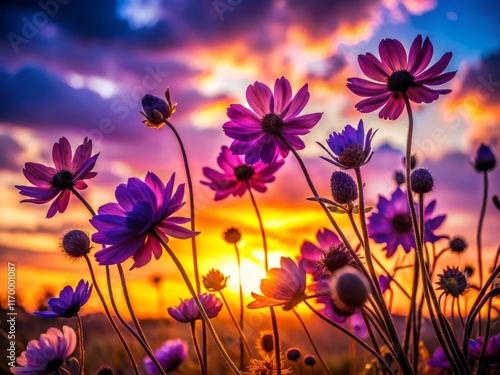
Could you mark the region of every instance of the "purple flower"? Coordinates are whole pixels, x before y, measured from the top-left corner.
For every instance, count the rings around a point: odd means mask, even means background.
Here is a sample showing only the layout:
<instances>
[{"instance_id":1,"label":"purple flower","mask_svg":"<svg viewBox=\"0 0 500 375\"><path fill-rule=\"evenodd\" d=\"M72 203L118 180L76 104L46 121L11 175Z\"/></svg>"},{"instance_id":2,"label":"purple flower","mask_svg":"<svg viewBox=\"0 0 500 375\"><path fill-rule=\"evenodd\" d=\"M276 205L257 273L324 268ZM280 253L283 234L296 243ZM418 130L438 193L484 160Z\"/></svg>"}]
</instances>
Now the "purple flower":
<instances>
[{"instance_id":1,"label":"purple flower","mask_svg":"<svg viewBox=\"0 0 500 375\"><path fill-rule=\"evenodd\" d=\"M69 318L77 315L81 308L90 298L92 291L92 287L82 279L78 284L74 291L70 285L63 288L59 295L59 298L52 298L47 302L49 309L48 311L37 311L33 313L36 315L46 317L62 317Z\"/></svg>"},{"instance_id":2,"label":"purple flower","mask_svg":"<svg viewBox=\"0 0 500 375\"><path fill-rule=\"evenodd\" d=\"M275 155L274 159L268 164L259 161L252 165L246 165L239 156L233 155L227 146L223 146L217 160L218 165L223 171L222 173L208 167L203 167L203 175L211 181L201 181L201 183L208 186L217 193L215 195L215 200L221 200L232 194L234 196L243 196L249 188L262 193L267 190L266 184L275 181L274 173L283 166L284 161L279 159L278 155Z\"/></svg>"},{"instance_id":3,"label":"purple flower","mask_svg":"<svg viewBox=\"0 0 500 375\"><path fill-rule=\"evenodd\" d=\"M175 175L174 173L166 185L153 173L147 172L144 182L137 178L130 178L127 184L122 184L117 187L115 194L118 203L109 203L100 207L97 215L90 220L91 224L99 231L92 236L93 242L110 246L95 253L95 257L100 265L109 265L121 263L133 256L134 262L131 269L144 266L151 260L152 254L158 260L162 253L162 246L152 233L154 229L166 243L170 239L166 236L183 239L190 238L198 234L179 225L189 222L190 218L171 216L183 206L184 184L180 184L173 194Z\"/></svg>"},{"instance_id":4,"label":"purple flower","mask_svg":"<svg viewBox=\"0 0 500 375\"><path fill-rule=\"evenodd\" d=\"M498 335L491 337L488 342L484 356L484 364L491 368L500 368L500 333ZM471 357L477 360L479 359L481 351L484 341L484 337L479 337L475 340L469 340L469 353Z\"/></svg>"},{"instance_id":5,"label":"purple flower","mask_svg":"<svg viewBox=\"0 0 500 375\"><path fill-rule=\"evenodd\" d=\"M355 94L367 98L357 103L355 108L364 113L372 112L383 107L379 114L379 118L394 120L400 116L405 106L403 94L407 93L408 99L416 103L430 103L438 99L440 95L448 94L452 91L448 89L433 89L428 86L442 85L449 81L455 76L456 72L450 72L442 74L448 65L452 56L451 52L445 53L439 61L426 70L432 58L433 52L433 47L428 37L422 42L422 36L418 35L412 43L408 56L402 43L393 39L385 39L380 42L379 47L380 61L373 54L359 55L358 60L361 69L365 75L373 81L357 78L348 78L347 87Z\"/></svg>"},{"instance_id":6,"label":"purple flower","mask_svg":"<svg viewBox=\"0 0 500 375\"><path fill-rule=\"evenodd\" d=\"M298 303L302 302L306 296L305 292L306 286L306 274L305 265L297 266L291 258L286 257L282 257L280 262L281 268L273 268L268 271L267 279L261 279L260 289L263 295L260 295L253 292L251 294L256 299L247 306L249 309L256 309L265 307L282 305L284 310L290 310L295 307Z\"/></svg>"},{"instance_id":7,"label":"purple flower","mask_svg":"<svg viewBox=\"0 0 500 375\"><path fill-rule=\"evenodd\" d=\"M163 369L167 372L171 371L175 369L186 359L188 350L188 346L185 341L180 339L170 340L165 341L161 347L154 351L154 355L157 359ZM143 361L146 372L153 375L159 374L158 370L150 358L146 357Z\"/></svg>"},{"instance_id":8,"label":"purple flower","mask_svg":"<svg viewBox=\"0 0 500 375\"><path fill-rule=\"evenodd\" d=\"M427 361L427 365L432 368L434 368L438 370L440 374L447 373L450 369L451 371L451 366L445 354L443 349L439 346L435 351L432 357Z\"/></svg>"},{"instance_id":9,"label":"purple flower","mask_svg":"<svg viewBox=\"0 0 500 375\"><path fill-rule=\"evenodd\" d=\"M266 84L256 82L247 88L246 97L251 110L246 108L239 104L232 104L227 110L227 114L230 120L223 125L224 133L234 140L231 145L230 150L237 155L245 155L245 164L253 164L260 160L267 164L272 162L277 151L284 159L288 154L290 150L284 142L278 138L280 134L296 150L304 149L305 145L299 136L307 134L320 120L322 113L316 113L299 116L309 100L308 84L305 84L292 99L292 89L288 80L282 77L275 81L274 94Z\"/></svg>"},{"instance_id":10,"label":"purple flower","mask_svg":"<svg viewBox=\"0 0 500 375\"><path fill-rule=\"evenodd\" d=\"M62 375L68 373L66 369L60 368L63 364L67 363L76 346L76 334L74 330L67 326L63 326L63 332L56 328L49 328L47 332L40 335L39 340L32 340L28 343L26 351L23 351L16 360L19 366L11 367L10 370L13 374L22 375L43 375L47 374Z\"/></svg>"},{"instance_id":11,"label":"purple flower","mask_svg":"<svg viewBox=\"0 0 500 375\"><path fill-rule=\"evenodd\" d=\"M329 229L318 230L316 237L318 245L306 240L303 243L300 250L301 251L300 264L304 264L307 273L312 274L315 279L321 275L323 268L320 262L324 255L324 250L328 249L331 246L339 245L340 241L337 235Z\"/></svg>"},{"instance_id":12,"label":"purple flower","mask_svg":"<svg viewBox=\"0 0 500 375\"><path fill-rule=\"evenodd\" d=\"M343 129L341 133L333 132L326 141L330 150L329 150L319 142L316 142L327 152L331 159L321 156L321 158L332 164L337 166L342 169L347 169L358 168L369 162L373 154L371 150L371 142L376 131L372 133L372 129L369 129L365 137L363 121L361 119L358 124L358 129L356 129L350 125L348 125Z\"/></svg>"},{"instance_id":13,"label":"purple flower","mask_svg":"<svg viewBox=\"0 0 500 375\"><path fill-rule=\"evenodd\" d=\"M391 257L400 244L406 253L410 252L411 248L415 248L415 241L409 208L406 195L399 187L393 192L390 201L380 195L377 205L377 211L372 214L369 219L368 228L370 236L376 243L386 243L384 250L387 250L386 257ZM431 218L436 205L436 200L432 200L424 209L424 218L425 222L424 241L434 243L445 236L437 236L433 232L442 224L447 215L442 215Z\"/></svg>"},{"instance_id":14,"label":"purple flower","mask_svg":"<svg viewBox=\"0 0 500 375\"><path fill-rule=\"evenodd\" d=\"M486 172L493 169L496 164L496 160L494 155L489 146L485 146L482 142L476 153L473 164L474 168L479 172Z\"/></svg>"},{"instance_id":15,"label":"purple flower","mask_svg":"<svg viewBox=\"0 0 500 375\"><path fill-rule=\"evenodd\" d=\"M144 95L141 102L144 110L144 112L140 112L147 118L142 122L148 126L148 127L157 129L162 127L169 118L175 113L177 104L172 104L170 97L170 93L168 87L165 94L166 101L162 99L152 95L148 94Z\"/></svg>"},{"instance_id":16,"label":"purple flower","mask_svg":"<svg viewBox=\"0 0 500 375\"><path fill-rule=\"evenodd\" d=\"M77 189L82 190L87 188L87 184L83 180L92 178L96 176L97 172L91 172L94 167L99 153L91 157L92 147L92 141L85 138L82 144L78 146L73 157L70 142L63 137L53 146L52 155L55 168L32 162L26 163L23 172L27 180L36 187L15 185L15 187L20 190L20 194L32 198L22 200L21 203L25 202L29 202L37 204L43 204L48 202L55 198L54 202L50 206L46 217L51 218L58 212L63 213L68 206L72 190Z\"/></svg>"},{"instance_id":17,"label":"purple flower","mask_svg":"<svg viewBox=\"0 0 500 375\"><path fill-rule=\"evenodd\" d=\"M190 298L183 301L177 306L168 308L168 312L171 317L180 322L185 323L192 322L198 319L202 319L202 316L194 299ZM221 310L223 305L221 300L212 294L205 293L198 295L198 297L209 318L215 318Z\"/></svg>"}]
</instances>

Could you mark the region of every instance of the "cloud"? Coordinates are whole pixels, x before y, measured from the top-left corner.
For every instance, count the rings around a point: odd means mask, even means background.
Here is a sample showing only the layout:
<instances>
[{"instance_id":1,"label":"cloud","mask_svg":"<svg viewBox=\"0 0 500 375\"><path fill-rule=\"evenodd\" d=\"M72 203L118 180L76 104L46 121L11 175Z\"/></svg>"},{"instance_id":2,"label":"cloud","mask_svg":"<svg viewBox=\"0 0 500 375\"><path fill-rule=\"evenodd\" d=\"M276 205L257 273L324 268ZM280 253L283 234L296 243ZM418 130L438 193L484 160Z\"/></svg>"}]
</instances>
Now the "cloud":
<instances>
[{"instance_id":1,"label":"cloud","mask_svg":"<svg viewBox=\"0 0 500 375\"><path fill-rule=\"evenodd\" d=\"M4 170L17 171L19 167L16 161L17 157L22 152L22 148L15 139L10 136L11 135L0 135L0 170Z\"/></svg>"}]
</instances>

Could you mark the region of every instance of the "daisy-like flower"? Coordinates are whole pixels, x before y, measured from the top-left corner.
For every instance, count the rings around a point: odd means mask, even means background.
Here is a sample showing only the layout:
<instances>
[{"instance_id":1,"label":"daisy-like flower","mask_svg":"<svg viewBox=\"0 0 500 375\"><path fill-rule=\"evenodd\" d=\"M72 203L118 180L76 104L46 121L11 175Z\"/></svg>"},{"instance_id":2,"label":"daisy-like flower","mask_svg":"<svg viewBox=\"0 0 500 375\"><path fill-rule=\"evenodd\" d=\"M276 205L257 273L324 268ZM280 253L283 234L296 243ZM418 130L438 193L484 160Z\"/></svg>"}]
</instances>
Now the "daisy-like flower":
<instances>
[{"instance_id":1,"label":"daisy-like flower","mask_svg":"<svg viewBox=\"0 0 500 375\"><path fill-rule=\"evenodd\" d=\"M149 263L153 254L158 260L162 253L162 246L152 233L154 229L166 243L169 236L182 239L190 238L200 233L185 228L179 225L190 222L189 218L171 216L183 206L184 184L180 184L174 192L175 173L165 185L154 173L148 172L144 181L137 178L130 178L126 184L122 184L117 187L115 194L118 203L109 203L100 207L97 215L90 220L91 224L99 231L93 234L92 238L93 242L109 246L95 253L95 257L100 265L110 265L122 263L132 256L134 262L131 268L141 267Z\"/></svg>"},{"instance_id":2,"label":"daisy-like flower","mask_svg":"<svg viewBox=\"0 0 500 375\"><path fill-rule=\"evenodd\" d=\"M74 330L67 326L63 326L63 331L53 327L48 329L46 333L40 335L39 340L32 340L28 343L26 351L23 351L16 360L19 366L11 367L10 370L13 374L22 375L47 375L45 374L59 375L68 374L67 370L61 367L63 364L68 363L70 357L74 351L76 346L76 334Z\"/></svg>"},{"instance_id":3,"label":"daisy-like flower","mask_svg":"<svg viewBox=\"0 0 500 375\"><path fill-rule=\"evenodd\" d=\"M307 134L321 119L322 113L316 113L299 116L309 100L310 96L307 83L292 97L292 89L289 81L283 77L275 80L274 94L267 85L260 82L249 85L246 91L246 97L251 110L239 104L231 104L227 110L227 114L230 120L223 125L223 129L226 135L233 139L230 149L235 155L245 155L245 164L253 164L260 160L267 164L272 162L277 151L284 159L288 154L290 150L283 141L279 139L278 135L282 135L295 150L302 150L306 146L299 136Z\"/></svg>"},{"instance_id":4,"label":"daisy-like flower","mask_svg":"<svg viewBox=\"0 0 500 375\"><path fill-rule=\"evenodd\" d=\"M91 295L93 286L89 286L89 283L81 279L74 291L71 286L64 287L61 291L58 298L50 298L47 303L50 310L46 311L37 311L33 313L36 315L46 317L62 317L69 318L77 315L81 308L89 299Z\"/></svg>"},{"instance_id":5,"label":"daisy-like flower","mask_svg":"<svg viewBox=\"0 0 500 375\"><path fill-rule=\"evenodd\" d=\"M278 374L276 360L276 358L274 354L270 356L265 356L261 359L253 358L250 359L250 364L247 368L247 370L241 374L248 375L274 375ZM284 358L285 357L281 356L280 361L281 374L284 375L293 374L290 368L285 366Z\"/></svg>"},{"instance_id":6,"label":"daisy-like flower","mask_svg":"<svg viewBox=\"0 0 500 375\"><path fill-rule=\"evenodd\" d=\"M154 351L154 355L157 359L163 369L167 372L174 370L185 361L188 351L188 344L183 340L178 339L165 341L161 347ZM158 370L155 365L149 357L145 357L143 361L146 372L152 375L159 374Z\"/></svg>"},{"instance_id":7,"label":"daisy-like flower","mask_svg":"<svg viewBox=\"0 0 500 375\"><path fill-rule=\"evenodd\" d=\"M500 334L497 335L490 338L487 345L483 360L485 365L490 368L500 368ZM484 341L484 337L479 337L475 340L469 340L469 353L471 357L477 360L479 359L481 351Z\"/></svg>"},{"instance_id":8,"label":"daisy-like flower","mask_svg":"<svg viewBox=\"0 0 500 375\"><path fill-rule=\"evenodd\" d=\"M170 98L170 93L168 88L165 93L166 101L153 95L147 94L142 98L142 105L145 112L140 112L147 118L142 122L149 127L157 129L162 127L169 118L175 113L177 104L172 104Z\"/></svg>"},{"instance_id":9,"label":"daisy-like flower","mask_svg":"<svg viewBox=\"0 0 500 375\"><path fill-rule=\"evenodd\" d=\"M305 265L301 264L298 267L291 258L286 257L282 257L280 263L282 268L273 268L268 271L267 279L261 279L260 289L263 295L260 295L253 292L251 294L256 299L247 306L249 309L255 309L272 306L283 306L283 310L290 310L305 299L306 279L306 274Z\"/></svg>"},{"instance_id":10,"label":"daisy-like flower","mask_svg":"<svg viewBox=\"0 0 500 375\"><path fill-rule=\"evenodd\" d=\"M198 307L193 297L180 302L179 306L168 308L168 312L171 317L180 322L185 323L192 322L198 319L202 319L202 316ZM221 300L212 294L203 293L198 296L203 307L206 312L208 317L212 318L216 317L221 310L223 305Z\"/></svg>"},{"instance_id":11,"label":"daisy-like flower","mask_svg":"<svg viewBox=\"0 0 500 375\"><path fill-rule=\"evenodd\" d=\"M435 284L439 285L438 290L442 290L446 295L450 295L456 298L463 294L469 286L468 275L457 267L450 268L449 265L443 272L443 273L438 275L439 281Z\"/></svg>"},{"instance_id":12,"label":"daisy-like flower","mask_svg":"<svg viewBox=\"0 0 500 375\"><path fill-rule=\"evenodd\" d=\"M317 141L317 143L327 152L331 159L321 156L322 159L342 169L347 169L358 168L369 162L373 154L371 150L371 141L376 132L371 129L365 134L363 121L360 119L357 129L347 124L341 133L333 132L326 141L330 150Z\"/></svg>"},{"instance_id":13,"label":"daisy-like flower","mask_svg":"<svg viewBox=\"0 0 500 375\"><path fill-rule=\"evenodd\" d=\"M20 190L19 194L32 198L22 200L21 203L28 202L39 204L47 203L55 198L48 211L46 217L51 218L58 212L63 213L68 206L72 190L76 189L81 190L86 189L88 185L82 180L94 178L98 173L92 172L99 154L91 156L92 150L92 141L86 137L81 145L77 147L74 156L72 156L72 149L69 141L63 137L53 145L52 155L55 168L32 162L26 163L23 172L27 180L35 186L24 186L16 185L15 187Z\"/></svg>"},{"instance_id":14,"label":"daisy-like flower","mask_svg":"<svg viewBox=\"0 0 500 375\"><path fill-rule=\"evenodd\" d=\"M348 78L347 87L355 94L367 98L357 103L356 107L360 112L369 113L383 107L379 114L379 118L394 120L398 118L404 110L405 104L403 94L407 95L408 99L416 103L430 103L438 99L440 95L448 94L452 91L448 89L434 89L430 87L447 83L455 76L456 71L443 73L452 58L452 52L445 53L436 63L426 70L432 58L433 52L433 47L428 37L422 42L422 36L418 35L412 43L408 56L402 43L394 39L385 39L380 42L379 47L380 61L371 53L358 56L358 62L363 73L373 81L357 78Z\"/></svg>"},{"instance_id":15,"label":"daisy-like flower","mask_svg":"<svg viewBox=\"0 0 500 375\"><path fill-rule=\"evenodd\" d=\"M211 269L206 275L202 277L202 282L206 289L210 292L220 291L226 287L229 276L226 277L220 270Z\"/></svg>"},{"instance_id":16,"label":"daisy-like flower","mask_svg":"<svg viewBox=\"0 0 500 375\"><path fill-rule=\"evenodd\" d=\"M306 272L312 274L315 279L321 275L323 270L323 266L320 262L324 256L324 251L332 246L336 246L340 244L340 240L335 233L328 229L319 229L316 235L317 245L309 241L305 240L301 246L301 256L299 262L305 266Z\"/></svg>"},{"instance_id":17,"label":"daisy-like flower","mask_svg":"<svg viewBox=\"0 0 500 375\"><path fill-rule=\"evenodd\" d=\"M406 194L399 187L393 192L390 200L380 196L376 207L377 211L372 214L369 219L368 228L370 237L377 243L386 243L384 250L387 250L386 257L391 257L395 252L400 244L407 254L416 246ZM447 236L438 236L433 233L442 224L447 215L441 215L431 218L436 205L436 200L432 200L424 209L424 218L425 222L424 241L434 243Z\"/></svg>"},{"instance_id":18,"label":"daisy-like flower","mask_svg":"<svg viewBox=\"0 0 500 375\"><path fill-rule=\"evenodd\" d=\"M203 167L203 174L210 181L201 181L201 183L208 186L216 192L215 197L216 201L226 198L230 195L242 197L249 188L262 193L267 190L266 184L275 181L274 173L283 166L284 162L277 154L267 165L259 161L251 165L247 165L239 156L233 155L227 146L222 146L221 151L217 159L217 163L222 170L222 173L208 167Z\"/></svg>"}]
</instances>

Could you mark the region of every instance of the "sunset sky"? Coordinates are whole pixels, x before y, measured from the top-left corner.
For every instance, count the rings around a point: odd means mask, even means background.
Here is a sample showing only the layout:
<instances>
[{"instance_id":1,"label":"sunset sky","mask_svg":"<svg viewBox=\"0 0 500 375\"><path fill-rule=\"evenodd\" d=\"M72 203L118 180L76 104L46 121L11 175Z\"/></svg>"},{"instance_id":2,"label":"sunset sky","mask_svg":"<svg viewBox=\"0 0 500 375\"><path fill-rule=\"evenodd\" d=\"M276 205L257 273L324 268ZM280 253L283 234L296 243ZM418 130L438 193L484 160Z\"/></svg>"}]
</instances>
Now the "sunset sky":
<instances>
[{"instance_id":1,"label":"sunset sky","mask_svg":"<svg viewBox=\"0 0 500 375\"><path fill-rule=\"evenodd\" d=\"M147 93L162 97L167 86L178 107L172 121L185 141L194 183L201 274L214 267L231 276L230 293L237 294L234 248L222 241L221 233L231 225L241 229L246 292L258 291L259 279L264 277L262 247L257 221L248 195L213 202L214 192L200 184L202 166L215 167L220 147L231 143L221 130L229 103L246 104L245 88L257 80L272 86L275 79L284 76L291 81L294 93L307 82L312 97L304 113L324 112L321 122L304 138L307 148L300 152L322 196L329 197L329 177L335 168L318 157L323 154L315 141L324 141L332 132L363 119L365 127L379 129L373 141L376 154L363 170L368 205L375 206L379 194L389 197L395 186L392 177L394 170L401 169L407 126L406 113L395 121L379 120L377 113L361 114L353 106L361 99L346 89L346 78L362 76L356 56L369 51L378 56L378 42L384 38L397 38L408 48L418 33L429 37L434 46L433 63L447 51L454 52L448 71L458 70L456 77L446 86L454 91L429 105L415 105L415 131L414 148L419 165L431 169L437 186L430 197L438 200L436 212L449 214L438 234L466 236L471 248L462 256L449 258L451 267L475 263L475 235L482 191L482 178L469 165L480 142L491 145L496 155L500 155L500 6L497 0L364 0L314 1L282 0L203 1L189 0L54 1L42 8L44 2L8 0L0 5L0 214L0 267L2 275L8 261L17 264L18 297L29 310L34 310L46 289L56 293L65 285L76 285L81 278L90 279L85 262L71 262L58 249L61 233L78 227L93 233L88 214L80 202L73 198L67 211L45 220L48 205L19 204L21 197L13 185L28 185L21 171L28 160L52 166L51 147L62 136L69 139L74 149L87 136L92 137L95 152L101 152L95 170L98 174L82 194L94 208L114 200L115 187L133 176L144 178L147 171L153 171L165 181L176 171L178 183L186 181L179 148L169 128L154 130L142 125L140 98ZM297 256L303 239L315 242L316 231L330 224L317 204L304 200L311 196L297 163L290 155L266 194L256 194L268 234L272 267L279 265L280 255ZM168 307L189 296L173 264L166 254L160 260L126 273L138 311L145 317L156 314L155 291L149 279L154 273L163 273ZM490 263L499 242L500 212L493 207L490 199L484 229L485 264ZM190 241L172 240L171 246L191 272ZM490 175L490 194L500 194L500 167ZM339 219L350 239L354 235L343 216ZM5 301L6 283L2 282L0 289L1 302ZM381 260L386 255L377 244L375 252ZM94 296L88 309L100 308ZM440 241L437 248L444 248L448 241Z\"/></svg>"}]
</instances>

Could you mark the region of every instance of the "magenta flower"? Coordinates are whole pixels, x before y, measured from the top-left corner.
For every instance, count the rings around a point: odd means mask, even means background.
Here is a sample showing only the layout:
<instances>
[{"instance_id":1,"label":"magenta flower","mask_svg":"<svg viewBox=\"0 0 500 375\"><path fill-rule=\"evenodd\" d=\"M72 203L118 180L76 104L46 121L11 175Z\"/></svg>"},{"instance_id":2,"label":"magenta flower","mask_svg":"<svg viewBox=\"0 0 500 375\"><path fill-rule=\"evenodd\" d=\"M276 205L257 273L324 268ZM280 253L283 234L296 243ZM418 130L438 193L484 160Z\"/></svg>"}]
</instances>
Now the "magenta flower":
<instances>
[{"instance_id":1,"label":"magenta flower","mask_svg":"<svg viewBox=\"0 0 500 375\"><path fill-rule=\"evenodd\" d=\"M490 368L500 368L500 334L489 338L483 360L485 365ZM469 353L471 357L477 360L479 359L481 351L484 341L484 337L479 337L475 340L469 340Z\"/></svg>"},{"instance_id":2,"label":"magenta flower","mask_svg":"<svg viewBox=\"0 0 500 375\"><path fill-rule=\"evenodd\" d=\"M358 168L369 162L373 154L371 150L371 142L375 133L370 128L365 136L363 120L360 120L357 129L347 124L341 133L333 132L326 141L328 146L332 152L331 152L324 146L321 143L317 142L328 154L331 159L326 158L321 156L322 159L342 169Z\"/></svg>"},{"instance_id":3,"label":"magenta flower","mask_svg":"<svg viewBox=\"0 0 500 375\"><path fill-rule=\"evenodd\" d=\"M185 341L180 339L174 340L168 340L164 342L162 346L158 349L154 351L154 355L157 359L163 369L167 372L171 371L177 368L186 359L188 350L188 346ZM159 374L158 370L155 365L149 357L145 357L143 361L146 372L152 375Z\"/></svg>"},{"instance_id":4,"label":"magenta flower","mask_svg":"<svg viewBox=\"0 0 500 375\"><path fill-rule=\"evenodd\" d=\"M154 173L148 172L143 182L137 178L130 178L127 184L122 184L117 187L115 194L118 203L109 203L100 207L97 215L90 220L91 224L99 231L93 234L92 238L93 242L109 246L95 253L95 257L100 265L109 265L122 263L131 257L135 260L131 269L144 266L151 260L152 254L158 260L162 253L162 246L152 233L154 229L166 243L169 239L168 236L182 239L191 238L199 233L187 229L179 225L187 223L191 219L172 215L183 207L184 184L180 184L173 194L175 175L174 173L166 185Z\"/></svg>"},{"instance_id":5,"label":"magenta flower","mask_svg":"<svg viewBox=\"0 0 500 375\"><path fill-rule=\"evenodd\" d=\"M299 136L307 134L321 119L322 113L316 113L298 116L305 107L310 97L307 83L302 87L292 99L292 87L287 79L281 77L275 81L274 94L266 84L258 82L248 86L246 93L246 97L251 110L246 108L239 104L231 104L227 110L227 114L230 120L223 125L223 129L226 135L234 139L229 149L236 155L245 155L245 164L253 164L260 160L266 164L271 163L274 159L277 151L284 159L288 154L290 150L284 142L278 138L280 134L296 150L304 149L305 145Z\"/></svg>"},{"instance_id":6,"label":"magenta flower","mask_svg":"<svg viewBox=\"0 0 500 375\"><path fill-rule=\"evenodd\" d=\"M368 228L370 237L377 243L387 243L383 250L387 250L386 257L391 257L395 252L400 244L407 254L416 246L406 194L399 187L393 192L390 201L380 195L377 205L377 211L372 214L369 219ZM424 212L425 227L424 234L424 242L434 243L447 236L438 236L433 233L442 224L447 215L441 215L431 218L436 205L436 200L434 200L425 207Z\"/></svg>"},{"instance_id":7,"label":"magenta flower","mask_svg":"<svg viewBox=\"0 0 500 375\"><path fill-rule=\"evenodd\" d=\"M47 213L47 218L51 218L58 212L63 213L68 206L72 190L77 189L82 190L87 188L87 184L83 180L92 178L96 176L97 172L91 172L94 167L99 154L96 154L91 157L92 149L92 141L86 137L81 145L78 146L73 157L71 145L67 139L63 137L53 146L52 155L55 168L32 162L26 163L23 172L27 180L36 187L15 185L15 187L20 190L20 194L32 198L22 200L21 203L25 202L29 202L37 204L43 204L48 202L55 198Z\"/></svg>"},{"instance_id":8,"label":"magenta flower","mask_svg":"<svg viewBox=\"0 0 500 375\"><path fill-rule=\"evenodd\" d=\"M452 370L452 368L448 360L444 351L441 347L438 347L435 351L433 355L427 362L428 366L437 370L439 374L445 374Z\"/></svg>"},{"instance_id":9,"label":"magenta flower","mask_svg":"<svg viewBox=\"0 0 500 375\"><path fill-rule=\"evenodd\" d=\"M63 326L63 332L56 328L49 328L47 332L40 335L39 340L32 340L28 343L26 351L23 351L16 360L19 366L11 367L10 370L13 374L22 375L43 375L48 374L59 375L68 374L67 370L61 367L63 364L68 363L70 357L74 351L76 346L76 334L74 330L67 326Z\"/></svg>"},{"instance_id":10,"label":"magenta flower","mask_svg":"<svg viewBox=\"0 0 500 375\"><path fill-rule=\"evenodd\" d=\"M404 94L408 95L408 99L416 103L430 103L438 99L440 95L448 94L452 91L448 89L433 89L429 87L443 84L451 80L455 76L456 71L442 74L448 65L452 56L451 52L446 53L433 65L425 71L430 62L433 54L433 47L428 37L422 42L422 36L418 35L412 43L408 56L401 42L394 39L385 39L380 42L379 47L380 61L373 54L359 55L358 60L361 69L365 75L374 81L357 78L348 78L347 87L355 94L367 98L357 103L355 108L364 113L372 112L383 107L379 114L379 118L394 120L400 116L405 107Z\"/></svg>"},{"instance_id":11,"label":"magenta flower","mask_svg":"<svg viewBox=\"0 0 500 375\"><path fill-rule=\"evenodd\" d=\"M267 190L266 184L275 181L274 173L283 166L284 162L277 154L269 164L259 161L252 165L246 165L239 156L232 154L227 146L222 146L221 151L217 159L217 163L223 172L219 172L208 167L203 167L203 175L211 181L201 181L201 183L208 186L217 193L215 195L215 200L221 200L232 194L234 196L243 196L249 188L262 193Z\"/></svg>"},{"instance_id":12,"label":"magenta flower","mask_svg":"<svg viewBox=\"0 0 500 375\"><path fill-rule=\"evenodd\" d=\"M192 322L198 319L202 319L202 316L198 307L194 299L190 298L183 301L177 306L168 308L168 312L171 317L180 322L185 323ZM221 310L223 305L221 300L212 294L205 293L198 295L198 297L209 318L215 318Z\"/></svg>"},{"instance_id":13,"label":"magenta flower","mask_svg":"<svg viewBox=\"0 0 500 375\"><path fill-rule=\"evenodd\" d=\"M293 308L299 303L304 300L306 296L305 292L306 286L306 274L305 265L301 264L298 267L291 258L282 257L280 263L282 268L273 268L268 271L267 279L261 279L260 289L263 295L260 295L253 292L251 294L256 299L247 306L249 309L256 309L265 307L282 305L284 310L289 310Z\"/></svg>"},{"instance_id":14,"label":"magenta flower","mask_svg":"<svg viewBox=\"0 0 500 375\"><path fill-rule=\"evenodd\" d=\"M340 241L337 235L329 229L319 229L316 235L317 245L309 241L305 240L301 246L300 252L301 250L300 264L304 264L307 273L312 274L315 279L322 273L323 267L320 263L326 249L327 249L331 246L339 245Z\"/></svg>"},{"instance_id":15,"label":"magenta flower","mask_svg":"<svg viewBox=\"0 0 500 375\"><path fill-rule=\"evenodd\" d=\"M90 298L92 291L92 287L82 279L78 284L74 291L71 286L65 286L60 293L58 298L51 298L47 303L49 307L49 311L37 311L33 313L36 315L46 317L62 317L69 318L77 315L81 308Z\"/></svg>"}]
</instances>

